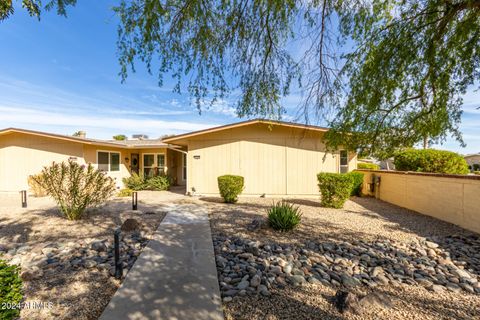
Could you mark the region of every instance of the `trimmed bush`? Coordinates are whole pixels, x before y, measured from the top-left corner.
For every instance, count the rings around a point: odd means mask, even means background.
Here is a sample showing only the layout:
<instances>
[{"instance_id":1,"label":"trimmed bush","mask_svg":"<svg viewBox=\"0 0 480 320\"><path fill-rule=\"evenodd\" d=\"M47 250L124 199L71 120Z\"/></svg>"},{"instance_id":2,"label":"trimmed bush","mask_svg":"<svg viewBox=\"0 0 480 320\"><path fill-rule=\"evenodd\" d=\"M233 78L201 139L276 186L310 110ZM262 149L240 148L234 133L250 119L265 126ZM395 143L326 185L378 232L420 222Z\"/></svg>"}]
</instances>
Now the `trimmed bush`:
<instances>
[{"instance_id":1,"label":"trimmed bush","mask_svg":"<svg viewBox=\"0 0 480 320\"><path fill-rule=\"evenodd\" d=\"M350 195L353 196L361 196L362 187L364 178L364 174L360 172L349 172L351 173L347 173L347 175L350 175L353 181L352 188Z\"/></svg>"},{"instance_id":2,"label":"trimmed bush","mask_svg":"<svg viewBox=\"0 0 480 320\"><path fill-rule=\"evenodd\" d=\"M380 166L376 164L372 163L358 163L357 165L357 169L372 170L380 170Z\"/></svg>"},{"instance_id":3,"label":"trimmed bush","mask_svg":"<svg viewBox=\"0 0 480 320\"><path fill-rule=\"evenodd\" d=\"M16 319L19 317L20 313L19 305L22 300L23 296L22 291L22 281L19 275L19 268L14 265L9 265L4 261L0 259L0 319L4 320Z\"/></svg>"},{"instance_id":4,"label":"trimmed bush","mask_svg":"<svg viewBox=\"0 0 480 320\"><path fill-rule=\"evenodd\" d=\"M243 191L244 187L244 179L242 176L230 175L225 175L217 177L218 186L220 194L226 203L233 203L237 202L239 194Z\"/></svg>"},{"instance_id":5,"label":"trimmed bush","mask_svg":"<svg viewBox=\"0 0 480 320\"><path fill-rule=\"evenodd\" d=\"M65 217L70 220L77 220L81 219L85 210L89 207L96 206L104 202L113 195L115 188L115 184L112 178L105 175L105 173L97 170L90 164L87 166L79 164L73 161L67 161L69 162L55 163L48 167L44 167L41 174L43 179L36 180L57 203Z\"/></svg>"},{"instance_id":6,"label":"trimmed bush","mask_svg":"<svg viewBox=\"0 0 480 320\"><path fill-rule=\"evenodd\" d=\"M122 181L127 189L130 189L135 191L144 190L146 187L145 179L144 179L143 175L138 175L137 173L133 173L131 176L123 178Z\"/></svg>"},{"instance_id":7,"label":"trimmed bush","mask_svg":"<svg viewBox=\"0 0 480 320\"><path fill-rule=\"evenodd\" d=\"M171 182L170 178L168 176L164 175L161 175L157 176L153 176L145 180L145 189L150 190L160 191L167 190L170 188Z\"/></svg>"},{"instance_id":8,"label":"trimmed bush","mask_svg":"<svg viewBox=\"0 0 480 320\"><path fill-rule=\"evenodd\" d=\"M31 191L35 197L43 197L47 195L46 191L38 181L42 181L43 177L40 173L36 175L32 175L28 177L28 184L30 188Z\"/></svg>"},{"instance_id":9,"label":"trimmed bush","mask_svg":"<svg viewBox=\"0 0 480 320\"><path fill-rule=\"evenodd\" d=\"M408 149L396 154L394 158L394 162L396 170L405 171L425 172L430 173L459 174L466 174L469 172L468 165L464 158L457 153L443 150L425 149L420 150L414 149Z\"/></svg>"},{"instance_id":10,"label":"trimmed bush","mask_svg":"<svg viewBox=\"0 0 480 320\"><path fill-rule=\"evenodd\" d=\"M133 191L132 189L125 188L120 190L119 190L117 194L117 197L128 197L132 195Z\"/></svg>"},{"instance_id":11,"label":"trimmed bush","mask_svg":"<svg viewBox=\"0 0 480 320\"><path fill-rule=\"evenodd\" d=\"M480 164L475 163L475 164L472 165L473 172L474 171L480 171Z\"/></svg>"},{"instance_id":12,"label":"trimmed bush","mask_svg":"<svg viewBox=\"0 0 480 320\"><path fill-rule=\"evenodd\" d=\"M127 189L130 189L134 191L147 190L161 191L170 189L171 183L171 178L166 175L150 176L146 177L133 173L130 177L126 177L122 179L122 181Z\"/></svg>"},{"instance_id":13,"label":"trimmed bush","mask_svg":"<svg viewBox=\"0 0 480 320\"><path fill-rule=\"evenodd\" d=\"M320 173L317 175L321 197L321 204L326 207L337 208L342 208L344 204L349 197L351 195L354 183L352 175L348 174L332 173Z\"/></svg>"},{"instance_id":14,"label":"trimmed bush","mask_svg":"<svg viewBox=\"0 0 480 320\"><path fill-rule=\"evenodd\" d=\"M302 214L299 207L298 207L283 200L273 204L267 211L268 215L268 220L269 224L273 229L283 231L288 231L293 229L300 223Z\"/></svg>"},{"instance_id":15,"label":"trimmed bush","mask_svg":"<svg viewBox=\"0 0 480 320\"><path fill-rule=\"evenodd\" d=\"M477 175L480 175L480 171L474 171L473 173Z\"/></svg>"}]
</instances>

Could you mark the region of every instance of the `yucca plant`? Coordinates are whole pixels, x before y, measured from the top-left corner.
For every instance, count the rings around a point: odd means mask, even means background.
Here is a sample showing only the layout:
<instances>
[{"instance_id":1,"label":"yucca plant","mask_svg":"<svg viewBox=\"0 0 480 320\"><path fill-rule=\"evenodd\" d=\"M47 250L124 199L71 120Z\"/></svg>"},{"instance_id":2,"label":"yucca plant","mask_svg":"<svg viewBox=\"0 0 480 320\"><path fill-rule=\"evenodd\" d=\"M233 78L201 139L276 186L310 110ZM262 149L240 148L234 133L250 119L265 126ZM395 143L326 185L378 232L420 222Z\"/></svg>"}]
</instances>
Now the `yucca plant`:
<instances>
[{"instance_id":1,"label":"yucca plant","mask_svg":"<svg viewBox=\"0 0 480 320\"><path fill-rule=\"evenodd\" d=\"M283 231L288 231L293 229L300 223L302 214L299 207L282 200L273 204L267 211L268 215L268 220L269 224L273 229Z\"/></svg>"}]
</instances>

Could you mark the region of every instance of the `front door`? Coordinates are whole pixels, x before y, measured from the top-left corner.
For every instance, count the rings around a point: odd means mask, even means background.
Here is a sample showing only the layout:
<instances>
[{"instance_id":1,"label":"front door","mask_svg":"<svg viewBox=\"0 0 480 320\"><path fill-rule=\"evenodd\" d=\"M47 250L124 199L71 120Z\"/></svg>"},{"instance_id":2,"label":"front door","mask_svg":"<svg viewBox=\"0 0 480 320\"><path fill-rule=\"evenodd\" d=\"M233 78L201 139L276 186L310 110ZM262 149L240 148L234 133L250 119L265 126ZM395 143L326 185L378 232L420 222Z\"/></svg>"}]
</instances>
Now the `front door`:
<instances>
[{"instance_id":1,"label":"front door","mask_svg":"<svg viewBox=\"0 0 480 320\"><path fill-rule=\"evenodd\" d=\"M132 175L134 173L139 174L139 154L137 153L132 153L131 156L131 165L130 167Z\"/></svg>"}]
</instances>

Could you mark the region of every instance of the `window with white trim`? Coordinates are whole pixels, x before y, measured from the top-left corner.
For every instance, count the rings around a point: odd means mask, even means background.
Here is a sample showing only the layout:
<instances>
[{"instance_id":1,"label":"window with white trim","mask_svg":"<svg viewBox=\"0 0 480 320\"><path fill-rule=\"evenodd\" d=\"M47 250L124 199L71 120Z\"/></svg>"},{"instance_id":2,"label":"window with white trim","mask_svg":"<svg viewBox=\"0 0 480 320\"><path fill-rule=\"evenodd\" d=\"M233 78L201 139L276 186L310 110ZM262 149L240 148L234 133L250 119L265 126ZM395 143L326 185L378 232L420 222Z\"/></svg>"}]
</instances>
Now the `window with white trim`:
<instances>
[{"instance_id":1,"label":"window with white trim","mask_svg":"<svg viewBox=\"0 0 480 320\"><path fill-rule=\"evenodd\" d=\"M187 154L185 153L183 153L183 160L182 162L183 166L182 177L184 181L187 179Z\"/></svg>"},{"instance_id":2,"label":"window with white trim","mask_svg":"<svg viewBox=\"0 0 480 320\"><path fill-rule=\"evenodd\" d=\"M97 151L98 166L98 170L108 172L115 172L120 171L120 154L121 153L117 152Z\"/></svg>"},{"instance_id":3,"label":"window with white trim","mask_svg":"<svg viewBox=\"0 0 480 320\"><path fill-rule=\"evenodd\" d=\"M166 174L165 173L165 154L143 154L143 173L145 177L147 177Z\"/></svg>"},{"instance_id":4,"label":"window with white trim","mask_svg":"<svg viewBox=\"0 0 480 320\"><path fill-rule=\"evenodd\" d=\"M340 150L340 173L348 173L348 152L345 150Z\"/></svg>"}]
</instances>

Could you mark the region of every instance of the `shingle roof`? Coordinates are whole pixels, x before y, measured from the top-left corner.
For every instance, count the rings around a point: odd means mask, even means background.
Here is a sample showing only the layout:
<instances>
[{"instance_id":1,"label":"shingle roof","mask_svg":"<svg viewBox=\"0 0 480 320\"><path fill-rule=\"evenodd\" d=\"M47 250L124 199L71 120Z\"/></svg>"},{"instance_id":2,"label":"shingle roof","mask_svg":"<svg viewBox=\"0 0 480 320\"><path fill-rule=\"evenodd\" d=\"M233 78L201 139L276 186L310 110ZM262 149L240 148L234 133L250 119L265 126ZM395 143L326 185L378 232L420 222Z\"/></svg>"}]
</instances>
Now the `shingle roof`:
<instances>
[{"instance_id":1,"label":"shingle roof","mask_svg":"<svg viewBox=\"0 0 480 320\"><path fill-rule=\"evenodd\" d=\"M17 128L8 128L0 130L0 135L15 132L58 139L75 142L79 143L121 147L128 148L138 148L147 146L150 147L166 147L170 144L165 143L160 139L131 140L118 141L116 140L105 140L86 138L50 133L46 132L23 129Z\"/></svg>"}]
</instances>

